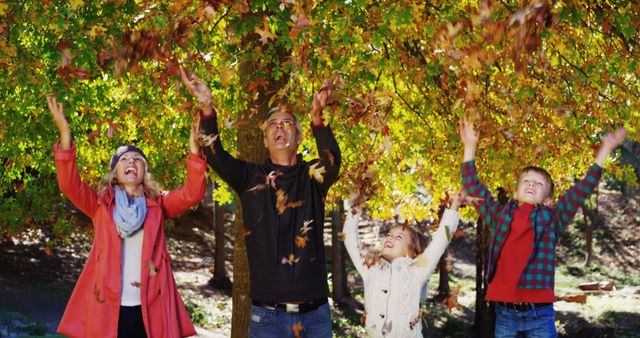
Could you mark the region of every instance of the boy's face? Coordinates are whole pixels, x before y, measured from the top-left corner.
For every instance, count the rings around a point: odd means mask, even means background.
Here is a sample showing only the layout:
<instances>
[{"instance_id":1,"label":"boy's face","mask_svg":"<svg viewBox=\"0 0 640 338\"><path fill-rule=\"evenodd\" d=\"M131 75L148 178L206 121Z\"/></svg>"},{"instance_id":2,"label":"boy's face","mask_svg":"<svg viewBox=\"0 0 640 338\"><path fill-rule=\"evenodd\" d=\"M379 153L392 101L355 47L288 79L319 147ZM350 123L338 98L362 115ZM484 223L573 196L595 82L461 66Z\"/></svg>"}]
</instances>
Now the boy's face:
<instances>
[{"instance_id":1,"label":"boy's face","mask_svg":"<svg viewBox=\"0 0 640 338\"><path fill-rule=\"evenodd\" d=\"M409 230L402 226L394 226L387 234L383 241L382 256L389 261L391 261L396 258L403 257L411 257L415 256L410 244L413 236Z\"/></svg>"},{"instance_id":2,"label":"boy's face","mask_svg":"<svg viewBox=\"0 0 640 338\"><path fill-rule=\"evenodd\" d=\"M520 175L516 191L516 198L519 203L526 203L534 205L543 203L550 197L548 196L550 189L549 184L542 174L532 171L528 171Z\"/></svg>"}]
</instances>

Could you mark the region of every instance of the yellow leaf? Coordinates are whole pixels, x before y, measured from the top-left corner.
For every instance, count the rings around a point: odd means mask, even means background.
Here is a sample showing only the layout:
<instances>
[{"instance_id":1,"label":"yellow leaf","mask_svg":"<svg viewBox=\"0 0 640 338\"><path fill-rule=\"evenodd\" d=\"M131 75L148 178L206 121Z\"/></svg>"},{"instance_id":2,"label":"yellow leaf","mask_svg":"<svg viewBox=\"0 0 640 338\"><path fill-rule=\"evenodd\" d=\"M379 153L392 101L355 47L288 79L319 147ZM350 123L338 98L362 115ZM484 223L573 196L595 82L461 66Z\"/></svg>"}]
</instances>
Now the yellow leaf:
<instances>
[{"instance_id":1,"label":"yellow leaf","mask_svg":"<svg viewBox=\"0 0 640 338\"><path fill-rule=\"evenodd\" d=\"M313 178L319 182L319 183L323 183L324 177L325 172L326 174L326 170L323 165L323 167L317 168L319 162L317 162L309 167L309 176Z\"/></svg>"},{"instance_id":2,"label":"yellow leaf","mask_svg":"<svg viewBox=\"0 0 640 338\"><path fill-rule=\"evenodd\" d=\"M2 2L0 2L0 16L4 16L6 13L8 9L8 5Z\"/></svg>"},{"instance_id":3,"label":"yellow leaf","mask_svg":"<svg viewBox=\"0 0 640 338\"><path fill-rule=\"evenodd\" d=\"M70 8L73 10L75 10L84 5L84 0L71 0L70 3Z\"/></svg>"}]
</instances>

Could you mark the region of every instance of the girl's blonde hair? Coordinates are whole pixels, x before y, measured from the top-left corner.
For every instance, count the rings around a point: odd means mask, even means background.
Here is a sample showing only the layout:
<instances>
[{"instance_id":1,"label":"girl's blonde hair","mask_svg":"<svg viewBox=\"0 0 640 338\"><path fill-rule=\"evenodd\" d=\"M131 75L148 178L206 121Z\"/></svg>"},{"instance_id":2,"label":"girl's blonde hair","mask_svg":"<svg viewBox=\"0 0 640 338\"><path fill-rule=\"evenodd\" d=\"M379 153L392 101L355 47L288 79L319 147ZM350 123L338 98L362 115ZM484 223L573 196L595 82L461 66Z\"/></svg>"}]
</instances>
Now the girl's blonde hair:
<instances>
[{"instance_id":1,"label":"girl's blonde hair","mask_svg":"<svg viewBox=\"0 0 640 338\"><path fill-rule=\"evenodd\" d=\"M150 198L154 198L158 196L162 190L159 184L155 180L152 175L148 170L148 166L145 160L145 172L142 184L146 193L147 193ZM115 167L112 171L102 178L98 185L98 191L102 194L106 193L108 187L112 187L118 183L116 173Z\"/></svg>"}]
</instances>

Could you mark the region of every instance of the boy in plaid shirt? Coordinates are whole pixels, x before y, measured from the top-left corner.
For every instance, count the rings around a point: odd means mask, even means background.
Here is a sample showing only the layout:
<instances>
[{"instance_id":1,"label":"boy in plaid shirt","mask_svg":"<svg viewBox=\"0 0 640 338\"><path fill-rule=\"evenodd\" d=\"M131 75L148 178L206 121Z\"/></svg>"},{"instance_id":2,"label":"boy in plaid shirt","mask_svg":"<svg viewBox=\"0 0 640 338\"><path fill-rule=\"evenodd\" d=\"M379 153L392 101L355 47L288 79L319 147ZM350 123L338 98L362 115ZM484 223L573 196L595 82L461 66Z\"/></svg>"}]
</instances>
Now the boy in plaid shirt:
<instances>
[{"instance_id":1,"label":"boy in plaid shirt","mask_svg":"<svg viewBox=\"0 0 640 338\"><path fill-rule=\"evenodd\" d=\"M495 337L557 337L557 331L555 327L553 303L555 299L554 290L555 256L556 244L560 234L571 221L578 209L598 185L605 159L624 140L626 131L622 128L605 135L594 162L584 178L559 197L558 202L554 208L548 206L553 194L553 182L548 172L542 168L530 166L523 169L518 179L515 196L505 204L500 203L494 199L489 191L478 179L474 161L479 136L472 123L466 118L460 121L460 134L464 147L464 161L462 165L463 185L468 195L479 200L475 207L485 223L490 227L492 236L487 277L489 282L486 299L496 303L496 316Z\"/></svg>"}]
</instances>

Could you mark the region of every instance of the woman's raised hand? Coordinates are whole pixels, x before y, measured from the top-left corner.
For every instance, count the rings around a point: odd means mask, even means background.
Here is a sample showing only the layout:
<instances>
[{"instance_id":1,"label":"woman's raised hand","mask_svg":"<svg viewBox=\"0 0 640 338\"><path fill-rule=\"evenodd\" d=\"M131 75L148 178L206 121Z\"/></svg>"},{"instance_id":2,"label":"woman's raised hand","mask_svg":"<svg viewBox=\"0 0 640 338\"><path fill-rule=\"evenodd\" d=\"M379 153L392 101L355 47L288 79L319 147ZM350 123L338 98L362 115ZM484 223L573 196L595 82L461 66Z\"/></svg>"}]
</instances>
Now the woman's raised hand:
<instances>
[{"instance_id":1,"label":"woman's raised hand","mask_svg":"<svg viewBox=\"0 0 640 338\"><path fill-rule=\"evenodd\" d=\"M71 146L71 132L70 127L65 117L64 112L63 105L57 102L57 100L51 95L47 95L47 103L55 123L59 131L60 135L60 144L62 149L69 149Z\"/></svg>"}]
</instances>

